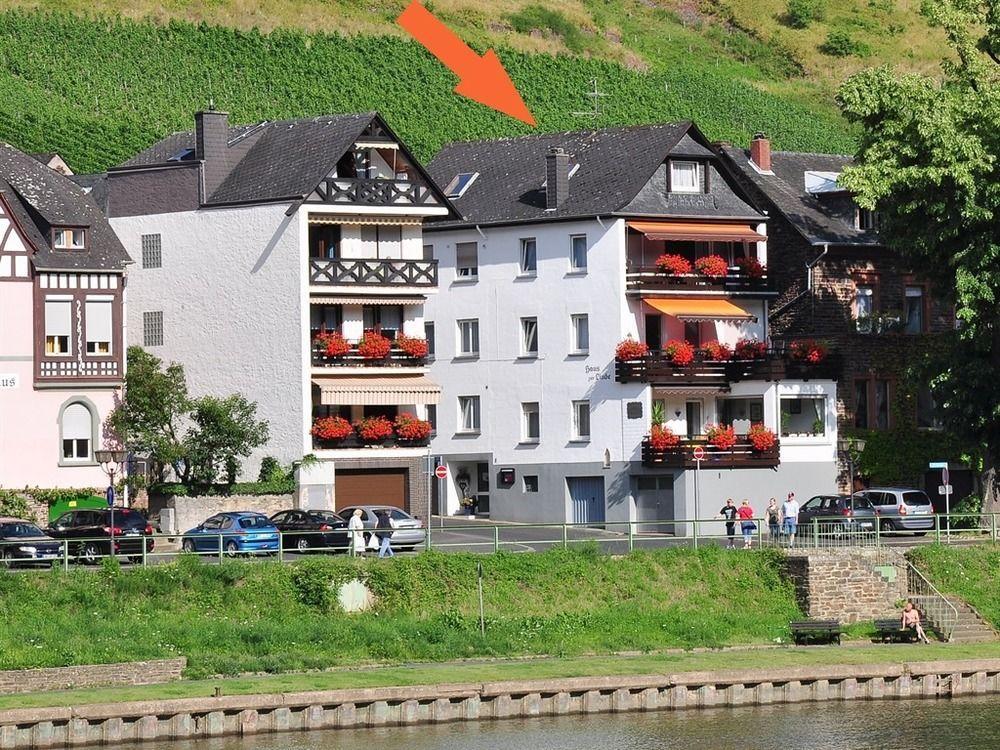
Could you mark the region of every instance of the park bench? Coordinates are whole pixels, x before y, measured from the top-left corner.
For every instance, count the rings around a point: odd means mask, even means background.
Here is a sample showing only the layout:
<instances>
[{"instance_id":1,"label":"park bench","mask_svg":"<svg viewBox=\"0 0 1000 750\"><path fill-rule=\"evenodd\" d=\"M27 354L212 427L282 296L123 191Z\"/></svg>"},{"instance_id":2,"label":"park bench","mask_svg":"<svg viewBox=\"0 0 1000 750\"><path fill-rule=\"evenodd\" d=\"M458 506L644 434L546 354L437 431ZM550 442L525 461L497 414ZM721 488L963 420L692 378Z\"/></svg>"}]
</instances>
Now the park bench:
<instances>
[{"instance_id":1,"label":"park bench","mask_svg":"<svg viewBox=\"0 0 1000 750\"><path fill-rule=\"evenodd\" d=\"M916 630L912 628L901 629L900 617L892 618L878 619L874 621L875 636L874 640L886 643L897 642L914 642L917 638Z\"/></svg>"},{"instance_id":2,"label":"park bench","mask_svg":"<svg viewBox=\"0 0 1000 750\"><path fill-rule=\"evenodd\" d=\"M842 630L838 620L819 620L796 621L790 622L790 628L794 642L799 645L810 643L831 643L835 642L839 644Z\"/></svg>"}]
</instances>

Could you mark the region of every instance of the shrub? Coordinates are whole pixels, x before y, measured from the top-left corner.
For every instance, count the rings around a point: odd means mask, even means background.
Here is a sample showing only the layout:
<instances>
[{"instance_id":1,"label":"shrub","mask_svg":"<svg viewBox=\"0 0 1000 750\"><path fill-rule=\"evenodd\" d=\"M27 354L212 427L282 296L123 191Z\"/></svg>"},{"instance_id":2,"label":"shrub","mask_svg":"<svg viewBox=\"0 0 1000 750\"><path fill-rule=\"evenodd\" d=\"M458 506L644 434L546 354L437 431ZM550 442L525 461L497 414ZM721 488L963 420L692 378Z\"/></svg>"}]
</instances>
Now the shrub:
<instances>
[{"instance_id":1,"label":"shrub","mask_svg":"<svg viewBox=\"0 0 1000 750\"><path fill-rule=\"evenodd\" d=\"M704 276L716 278L727 276L729 268L728 263L722 256L716 255L709 255L696 259L694 265L696 270Z\"/></svg>"},{"instance_id":2,"label":"shrub","mask_svg":"<svg viewBox=\"0 0 1000 750\"><path fill-rule=\"evenodd\" d=\"M826 346L822 343L812 339L793 342L790 346L791 359L810 364L817 364L823 361L826 357L828 353Z\"/></svg>"},{"instance_id":3,"label":"shrub","mask_svg":"<svg viewBox=\"0 0 1000 750\"><path fill-rule=\"evenodd\" d=\"M365 359L383 359L387 357L391 350L391 344L390 340L376 331L366 331L363 336L358 345L358 353Z\"/></svg>"},{"instance_id":4,"label":"shrub","mask_svg":"<svg viewBox=\"0 0 1000 750\"><path fill-rule=\"evenodd\" d=\"M737 264L740 268L742 273L748 277L754 279L760 279L766 274L766 267L756 258L746 256L737 260Z\"/></svg>"},{"instance_id":5,"label":"shrub","mask_svg":"<svg viewBox=\"0 0 1000 750\"><path fill-rule=\"evenodd\" d=\"M706 426L706 435L709 442L715 447L720 450L730 450L736 443L736 438L734 426L716 425L711 424Z\"/></svg>"},{"instance_id":6,"label":"shrub","mask_svg":"<svg viewBox=\"0 0 1000 750\"><path fill-rule=\"evenodd\" d=\"M668 275L678 276L692 273L692 263L681 255L673 254L661 254L654 263L659 271Z\"/></svg>"},{"instance_id":7,"label":"shrub","mask_svg":"<svg viewBox=\"0 0 1000 750\"><path fill-rule=\"evenodd\" d=\"M694 359L695 351L693 345L686 341L682 340L670 340L665 345L663 351L668 360L677 365L682 366L686 366L692 363Z\"/></svg>"},{"instance_id":8,"label":"shrub","mask_svg":"<svg viewBox=\"0 0 1000 750\"><path fill-rule=\"evenodd\" d=\"M680 437L674 434L670 428L659 425L653 425L650 431L649 440L650 446L655 450L660 451L673 449L679 446L680 442Z\"/></svg>"},{"instance_id":9,"label":"shrub","mask_svg":"<svg viewBox=\"0 0 1000 750\"><path fill-rule=\"evenodd\" d=\"M287 473L278 460L272 456L265 456L261 462L258 478L259 483L284 479L287 475Z\"/></svg>"},{"instance_id":10,"label":"shrub","mask_svg":"<svg viewBox=\"0 0 1000 750\"><path fill-rule=\"evenodd\" d=\"M762 423L756 423L751 425L747 433L747 438L755 451L762 452L768 451L774 447L777 439L775 433Z\"/></svg>"},{"instance_id":11,"label":"shrub","mask_svg":"<svg viewBox=\"0 0 1000 750\"><path fill-rule=\"evenodd\" d=\"M315 337L314 342L318 347L322 349L327 356L336 357L340 357L349 353L351 349L351 344L338 332L330 332L328 333L320 333Z\"/></svg>"},{"instance_id":12,"label":"shrub","mask_svg":"<svg viewBox=\"0 0 1000 750\"><path fill-rule=\"evenodd\" d=\"M852 56L863 57L869 56L872 51L869 45L856 39L847 31L835 29L829 32L825 41L820 47L821 52L836 57L848 57Z\"/></svg>"},{"instance_id":13,"label":"shrub","mask_svg":"<svg viewBox=\"0 0 1000 750\"><path fill-rule=\"evenodd\" d=\"M716 341L705 343L700 349L701 353L706 360L721 362L727 361L731 358L733 353L729 346L724 343Z\"/></svg>"},{"instance_id":14,"label":"shrub","mask_svg":"<svg viewBox=\"0 0 1000 750\"><path fill-rule=\"evenodd\" d=\"M825 11L823 0L788 0L786 19L788 26L798 29L805 29L814 21L822 20L825 15Z\"/></svg>"},{"instance_id":15,"label":"shrub","mask_svg":"<svg viewBox=\"0 0 1000 750\"><path fill-rule=\"evenodd\" d=\"M402 413L397 416L394 423L395 431L399 439L415 441L428 439L432 430L431 422L417 419L415 415L408 413Z\"/></svg>"},{"instance_id":16,"label":"shrub","mask_svg":"<svg viewBox=\"0 0 1000 750\"><path fill-rule=\"evenodd\" d=\"M629 361L639 359L645 356L649 353L649 348L647 344L635 340L630 337L616 345L616 359L619 361Z\"/></svg>"},{"instance_id":17,"label":"shrub","mask_svg":"<svg viewBox=\"0 0 1000 750\"><path fill-rule=\"evenodd\" d=\"M429 352L429 346L427 340L423 338L410 337L403 334L398 334L395 341L396 345L409 357L415 359L423 359L427 357Z\"/></svg>"},{"instance_id":18,"label":"shrub","mask_svg":"<svg viewBox=\"0 0 1000 750\"><path fill-rule=\"evenodd\" d=\"M363 419L355 425L357 431L361 438L366 442L379 442L385 439L392 437L394 433L393 424L386 416L376 416Z\"/></svg>"},{"instance_id":19,"label":"shrub","mask_svg":"<svg viewBox=\"0 0 1000 750\"><path fill-rule=\"evenodd\" d=\"M767 354L767 347L766 343L755 339L745 338L740 338L735 345L734 354L736 360L752 360L764 358Z\"/></svg>"},{"instance_id":20,"label":"shrub","mask_svg":"<svg viewBox=\"0 0 1000 750\"><path fill-rule=\"evenodd\" d=\"M524 7L515 14L510 16L509 20L513 28L520 33L529 34L534 31L546 31L561 38L568 49L572 52L582 52L586 45L586 38L580 27L557 10L539 4Z\"/></svg>"},{"instance_id":21,"label":"shrub","mask_svg":"<svg viewBox=\"0 0 1000 750\"><path fill-rule=\"evenodd\" d=\"M311 434L319 440L332 441L344 440L354 434L354 429L349 421L339 416L337 417L331 417L319 418L315 420L311 432Z\"/></svg>"}]
</instances>

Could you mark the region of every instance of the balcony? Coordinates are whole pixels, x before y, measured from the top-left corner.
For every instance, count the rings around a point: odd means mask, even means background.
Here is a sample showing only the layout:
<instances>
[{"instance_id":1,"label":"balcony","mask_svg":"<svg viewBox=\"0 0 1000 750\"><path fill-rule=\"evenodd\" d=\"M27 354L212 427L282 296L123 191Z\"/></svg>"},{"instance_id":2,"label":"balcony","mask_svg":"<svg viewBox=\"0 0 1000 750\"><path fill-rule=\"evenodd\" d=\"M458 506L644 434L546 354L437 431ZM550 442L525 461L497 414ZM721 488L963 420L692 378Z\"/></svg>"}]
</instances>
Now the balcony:
<instances>
[{"instance_id":1,"label":"balcony","mask_svg":"<svg viewBox=\"0 0 1000 750\"><path fill-rule=\"evenodd\" d=\"M386 448L414 448L429 446L430 438L406 440L393 436L374 443L364 440L357 435L338 440L323 440L313 437L313 447L317 450L368 450Z\"/></svg>"},{"instance_id":2,"label":"balcony","mask_svg":"<svg viewBox=\"0 0 1000 750\"><path fill-rule=\"evenodd\" d=\"M438 260L365 259L310 259L310 285L348 285L378 287L436 287L438 279Z\"/></svg>"},{"instance_id":3,"label":"balcony","mask_svg":"<svg viewBox=\"0 0 1000 750\"><path fill-rule=\"evenodd\" d=\"M665 274L653 265L648 267L629 267L626 272L626 290L631 293L641 294L656 292L700 293L752 294L758 296L776 296L777 293L770 288L767 275L752 277L736 268L731 268L728 274L722 277L711 277L696 273L676 275Z\"/></svg>"},{"instance_id":4,"label":"balcony","mask_svg":"<svg viewBox=\"0 0 1000 750\"><path fill-rule=\"evenodd\" d=\"M392 179L325 178L318 186L315 193L320 202L330 204L387 206L411 205L416 206L424 205L431 206L440 205L430 187L422 183Z\"/></svg>"},{"instance_id":5,"label":"balcony","mask_svg":"<svg viewBox=\"0 0 1000 750\"><path fill-rule=\"evenodd\" d=\"M644 383L659 387L698 387L725 390L734 382L758 380L763 381L787 380L838 379L840 370L839 357L830 353L821 362L812 363L793 359L784 349L769 349L764 356L756 359L717 361L706 358L702 352L697 353L694 361L687 365L676 365L663 351L654 351L642 357L615 363L616 381L620 383Z\"/></svg>"},{"instance_id":6,"label":"balcony","mask_svg":"<svg viewBox=\"0 0 1000 750\"><path fill-rule=\"evenodd\" d=\"M338 356L331 356L326 353L326 348L314 342L311 352L311 363L314 368L376 367L395 367L404 368L423 367L426 363L428 357L415 357L406 353L398 345L393 344L387 356L383 358L362 357L357 350L358 341L351 341L351 352Z\"/></svg>"},{"instance_id":7,"label":"balcony","mask_svg":"<svg viewBox=\"0 0 1000 750\"><path fill-rule=\"evenodd\" d=\"M701 462L702 469L776 468L780 463L780 445L777 440L770 450L756 452L744 436L738 436L738 442L730 450L721 450L710 444L706 438L701 437L682 440L680 445L673 449L657 450L653 449L647 437L642 444L642 462L644 466L689 469L698 467L692 451L699 446L705 450L705 457Z\"/></svg>"}]
</instances>

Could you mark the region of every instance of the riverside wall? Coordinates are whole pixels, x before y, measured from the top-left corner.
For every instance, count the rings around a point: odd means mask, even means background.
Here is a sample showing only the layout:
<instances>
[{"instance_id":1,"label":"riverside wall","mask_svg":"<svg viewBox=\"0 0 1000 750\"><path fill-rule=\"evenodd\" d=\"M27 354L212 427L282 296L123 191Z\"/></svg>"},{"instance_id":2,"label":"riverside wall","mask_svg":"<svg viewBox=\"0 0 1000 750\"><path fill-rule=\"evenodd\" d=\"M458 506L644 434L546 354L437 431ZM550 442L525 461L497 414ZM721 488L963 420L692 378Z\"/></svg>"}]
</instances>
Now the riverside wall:
<instances>
[{"instance_id":1,"label":"riverside wall","mask_svg":"<svg viewBox=\"0 0 1000 750\"><path fill-rule=\"evenodd\" d=\"M672 710L837 700L936 698L1000 693L1000 659L703 672L664 675L623 676L365 689L164 700L0 711L0 745L1 749L42 748L240 735L288 731L370 727L579 714Z\"/></svg>"}]
</instances>

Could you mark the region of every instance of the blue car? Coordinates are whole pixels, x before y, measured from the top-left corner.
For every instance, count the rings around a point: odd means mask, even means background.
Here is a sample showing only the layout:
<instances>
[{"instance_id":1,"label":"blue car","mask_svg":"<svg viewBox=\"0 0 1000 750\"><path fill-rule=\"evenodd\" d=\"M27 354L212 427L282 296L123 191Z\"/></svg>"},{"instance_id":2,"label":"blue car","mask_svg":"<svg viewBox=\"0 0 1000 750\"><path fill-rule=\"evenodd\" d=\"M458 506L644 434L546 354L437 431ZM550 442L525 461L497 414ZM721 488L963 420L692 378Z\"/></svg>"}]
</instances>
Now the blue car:
<instances>
[{"instance_id":1,"label":"blue car","mask_svg":"<svg viewBox=\"0 0 1000 750\"><path fill-rule=\"evenodd\" d=\"M269 519L262 514L254 512L223 512L206 519L202 524L184 533L182 540L182 551L196 553L218 553L224 550L229 556L251 553L275 553L279 551L280 539L279 531Z\"/></svg>"}]
</instances>

